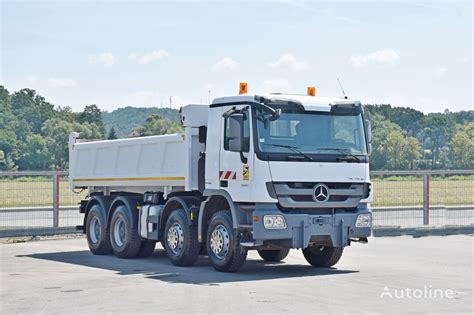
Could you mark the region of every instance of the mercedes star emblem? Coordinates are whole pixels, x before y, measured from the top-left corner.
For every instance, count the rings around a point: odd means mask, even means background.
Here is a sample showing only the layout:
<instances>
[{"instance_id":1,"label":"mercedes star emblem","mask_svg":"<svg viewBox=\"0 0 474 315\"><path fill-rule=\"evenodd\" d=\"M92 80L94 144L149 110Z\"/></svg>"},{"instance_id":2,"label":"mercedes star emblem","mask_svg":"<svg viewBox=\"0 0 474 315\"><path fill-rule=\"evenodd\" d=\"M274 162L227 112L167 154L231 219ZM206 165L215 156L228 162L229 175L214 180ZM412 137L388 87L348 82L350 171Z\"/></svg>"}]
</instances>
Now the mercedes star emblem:
<instances>
[{"instance_id":1,"label":"mercedes star emblem","mask_svg":"<svg viewBox=\"0 0 474 315\"><path fill-rule=\"evenodd\" d=\"M329 190L327 186L323 184L318 184L314 187L313 200L319 203L326 202L329 198Z\"/></svg>"}]
</instances>

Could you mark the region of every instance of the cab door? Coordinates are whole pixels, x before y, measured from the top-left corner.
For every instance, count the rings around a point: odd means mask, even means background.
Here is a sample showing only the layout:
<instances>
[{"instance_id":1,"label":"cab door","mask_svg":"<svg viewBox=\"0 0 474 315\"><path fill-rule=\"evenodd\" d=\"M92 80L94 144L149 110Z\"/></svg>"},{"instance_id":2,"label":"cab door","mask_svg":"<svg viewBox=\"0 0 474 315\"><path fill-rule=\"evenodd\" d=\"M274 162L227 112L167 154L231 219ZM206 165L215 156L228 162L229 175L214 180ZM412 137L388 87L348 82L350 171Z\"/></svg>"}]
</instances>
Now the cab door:
<instances>
[{"instance_id":1,"label":"cab door","mask_svg":"<svg viewBox=\"0 0 474 315\"><path fill-rule=\"evenodd\" d=\"M251 112L248 106L236 106L234 113L227 117L221 117L222 129L222 137L220 155L220 162L219 179L220 189L226 190L231 196L234 201L247 201L251 199L252 178L254 163L254 155L252 143ZM241 115L240 131L241 135L240 148L237 152L236 147L240 145L235 143L235 131L236 121L239 121Z\"/></svg>"}]
</instances>

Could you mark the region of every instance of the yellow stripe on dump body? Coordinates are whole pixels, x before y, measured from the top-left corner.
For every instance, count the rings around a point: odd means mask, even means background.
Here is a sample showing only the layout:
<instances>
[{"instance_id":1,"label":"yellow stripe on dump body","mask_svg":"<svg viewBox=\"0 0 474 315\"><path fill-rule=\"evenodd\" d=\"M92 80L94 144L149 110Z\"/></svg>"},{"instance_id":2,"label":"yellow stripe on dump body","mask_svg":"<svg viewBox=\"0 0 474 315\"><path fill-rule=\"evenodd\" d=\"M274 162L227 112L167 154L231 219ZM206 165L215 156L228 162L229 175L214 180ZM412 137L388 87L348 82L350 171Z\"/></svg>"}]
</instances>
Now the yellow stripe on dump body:
<instances>
[{"instance_id":1,"label":"yellow stripe on dump body","mask_svg":"<svg viewBox=\"0 0 474 315\"><path fill-rule=\"evenodd\" d=\"M73 182L80 181L143 181L160 181L185 180L185 178L183 177L145 177L141 178L83 178L73 179Z\"/></svg>"}]
</instances>

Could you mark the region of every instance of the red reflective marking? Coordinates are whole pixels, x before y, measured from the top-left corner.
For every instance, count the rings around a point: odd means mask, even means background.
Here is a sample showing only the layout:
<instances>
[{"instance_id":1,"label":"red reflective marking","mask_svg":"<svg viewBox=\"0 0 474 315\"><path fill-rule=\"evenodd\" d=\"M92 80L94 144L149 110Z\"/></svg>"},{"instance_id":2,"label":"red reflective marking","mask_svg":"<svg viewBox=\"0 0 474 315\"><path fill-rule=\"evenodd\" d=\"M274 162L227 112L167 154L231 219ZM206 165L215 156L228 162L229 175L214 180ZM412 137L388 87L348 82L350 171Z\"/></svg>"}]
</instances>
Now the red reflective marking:
<instances>
[{"instance_id":1,"label":"red reflective marking","mask_svg":"<svg viewBox=\"0 0 474 315\"><path fill-rule=\"evenodd\" d=\"M229 172L228 170L225 175L224 179L229 179L229 178L231 174L230 170Z\"/></svg>"},{"instance_id":2,"label":"red reflective marking","mask_svg":"<svg viewBox=\"0 0 474 315\"><path fill-rule=\"evenodd\" d=\"M236 172L233 172L233 176L232 179L235 180L236 180Z\"/></svg>"}]
</instances>

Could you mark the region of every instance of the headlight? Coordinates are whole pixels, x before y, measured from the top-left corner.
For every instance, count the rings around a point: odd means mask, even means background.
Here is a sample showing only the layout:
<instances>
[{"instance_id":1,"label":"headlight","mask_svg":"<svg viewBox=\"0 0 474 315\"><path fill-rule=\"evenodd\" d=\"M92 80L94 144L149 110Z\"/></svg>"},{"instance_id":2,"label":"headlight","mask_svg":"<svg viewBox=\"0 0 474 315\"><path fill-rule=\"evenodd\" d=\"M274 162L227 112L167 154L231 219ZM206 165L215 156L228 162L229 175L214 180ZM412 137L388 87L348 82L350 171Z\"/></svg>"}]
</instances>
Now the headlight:
<instances>
[{"instance_id":1,"label":"headlight","mask_svg":"<svg viewBox=\"0 0 474 315\"><path fill-rule=\"evenodd\" d=\"M364 214L359 214L356 221L356 227L371 227L371 213L362 213Z\"/></svg>"},{"instance_id":2,"label":"headlight","mask_svg":"<svg viewBox=\"0 0 474 315\"><path fill-rule=\"evenodd\" d=\"M265 229L285 229L286 227L286 222L283 216L281 215L265 215L263 219Z\"/></svg>"}]
</instances>

